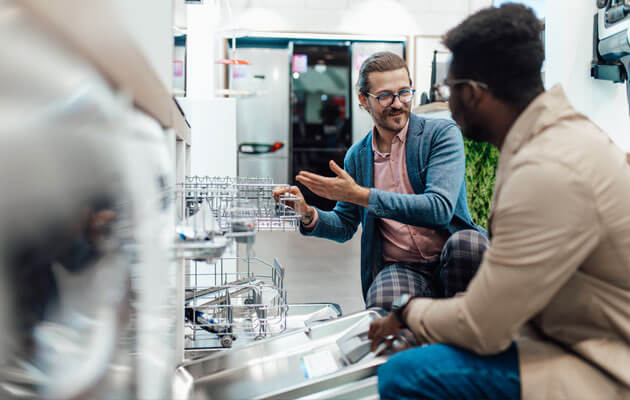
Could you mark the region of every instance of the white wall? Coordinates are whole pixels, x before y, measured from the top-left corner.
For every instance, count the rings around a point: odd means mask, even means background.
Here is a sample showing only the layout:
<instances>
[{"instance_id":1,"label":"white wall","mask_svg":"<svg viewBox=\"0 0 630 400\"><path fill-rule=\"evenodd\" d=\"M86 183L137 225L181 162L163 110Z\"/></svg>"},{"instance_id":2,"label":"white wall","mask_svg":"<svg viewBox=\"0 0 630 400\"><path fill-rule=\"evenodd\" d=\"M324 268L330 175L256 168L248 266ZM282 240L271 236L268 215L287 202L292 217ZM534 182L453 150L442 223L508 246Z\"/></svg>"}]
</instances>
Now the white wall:
<instances>
[{"instance_id":1,"label":"white wall","mask_svg":"<svg viewBox=\"0 0 630 400\"><path fill-rule=\"evenodd\" d=\"M111 0L112 5L117 11L128 32L133 38L168 90L172 89L173 45L172 29L174 16L173 0L163 0L159 1L151 0ZM126 60L120 60L122 64Z\"/></svg>"},{"instance_id":2,"label":"white wall","mask_svg":"<svg viewBox=\"0 0 630 400\"><path fill-rule=\"evenodd\" d=\"M177 100L182 106L191 124L192 142L190 158L191 162L190 175L211 176L237 176L236 113L236 99L214 98L199 99L181 98Z\"/></svg>"},{"instance_id":3,"label":"white wall","mask_svg":"<svg viewBox=\"0 0 630 400\"><path fill-rule=\"evenodd\" d=\"M216 56L219 50L216 45L220 20L220 9L211 1L207 1L202 4L192 4L186 6L187 42L187 80L186 89L188 98L201 99L214 97L214 93L217 67L215 61L223 57Z\"/></svg>"},{"instance_id":4,"label":"white wall","mask_svg":"<svg viewBox=\"0 0 630 400\"><path fill-rule=\"evenodd\" d=\"M547 2L546 31L546 63L545 84L548 89L558 83L562 84L572 104L581 112L585 114L609 134L614 141L625 151L630 151L630 121L625 86L611 82L592 79L590 75L590 64L592 56L593 15L596 11L595 1L552 0Z\"/></svg>"},{"instance_id":5,"label":"white wall","mask_svg":"<svg viewBox=\"0 0 630 400\"><path fill-rule=\"evenodd\" d=\"M231 4L235 15L234 25L252 30L291 31L327 33L384 34L382 33L411 35L420 34L441 34L461 20L479 3L489 5L490 0L358 0L232 0Z\"/></svg>"}]
</instances>

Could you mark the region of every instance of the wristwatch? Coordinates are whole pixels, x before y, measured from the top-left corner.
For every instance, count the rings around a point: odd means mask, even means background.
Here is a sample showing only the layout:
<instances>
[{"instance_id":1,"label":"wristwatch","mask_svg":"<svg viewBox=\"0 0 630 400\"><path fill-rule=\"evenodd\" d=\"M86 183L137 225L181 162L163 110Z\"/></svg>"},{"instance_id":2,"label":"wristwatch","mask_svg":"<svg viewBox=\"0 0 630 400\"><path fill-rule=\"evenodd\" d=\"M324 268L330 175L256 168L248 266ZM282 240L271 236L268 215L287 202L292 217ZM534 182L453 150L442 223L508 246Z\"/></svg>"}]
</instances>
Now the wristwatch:
<instances>
[{"instance_id":1,"label":"wristwatch","mask_svg":"<svg viewBox=\"0 0 630 400\"><path fill-rule=\"evenodd\" d=\"M396 318L400 323L403 328L407 328L407 325L404 320L403 316L403 312L406 307L413 298L413 297L406 293L397 298L392 304L391 312Z\"/></svg>"}]
</instances>

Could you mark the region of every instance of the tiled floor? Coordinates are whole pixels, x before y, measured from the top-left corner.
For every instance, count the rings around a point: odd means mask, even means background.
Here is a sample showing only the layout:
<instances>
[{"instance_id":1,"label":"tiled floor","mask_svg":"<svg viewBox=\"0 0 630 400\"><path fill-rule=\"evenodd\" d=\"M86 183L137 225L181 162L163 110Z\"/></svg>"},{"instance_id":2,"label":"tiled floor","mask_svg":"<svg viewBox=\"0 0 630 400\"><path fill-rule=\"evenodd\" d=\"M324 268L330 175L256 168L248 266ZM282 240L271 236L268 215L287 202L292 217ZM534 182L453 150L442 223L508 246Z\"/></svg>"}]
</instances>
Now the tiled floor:
<instances>
[{"instance_id":1,"label":"tiled floor","mask_svg":"<svg viewBox=\"0 0 630 400\"><path fill-rule=\"evenodd\" d=\"M289 303L314 302L330 302L339 304L342 308L344 315L365 309L361 293L360 274L360 229L351 241L341 244L329 240L307 237L303 236L297 232L260 232L256 235L254 247L254 255L268 261L272 261L275 256L286 269L285 283Z\"/></svg>"}]
</instances>

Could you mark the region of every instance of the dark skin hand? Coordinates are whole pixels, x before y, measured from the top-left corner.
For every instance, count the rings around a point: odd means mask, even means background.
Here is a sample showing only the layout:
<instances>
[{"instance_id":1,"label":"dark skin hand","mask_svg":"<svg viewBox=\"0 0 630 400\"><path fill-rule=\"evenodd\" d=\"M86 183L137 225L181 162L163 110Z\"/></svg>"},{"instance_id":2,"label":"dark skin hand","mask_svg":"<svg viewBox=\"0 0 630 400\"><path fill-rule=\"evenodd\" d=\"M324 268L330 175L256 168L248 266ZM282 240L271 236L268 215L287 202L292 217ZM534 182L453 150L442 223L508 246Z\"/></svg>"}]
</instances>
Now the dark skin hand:
<instances>
[{"instance_id":1,"label":"dark skin hand","mask_svg":"<svg viewBox=\"0 0 630 400\"><path fill-rule=\"evenodd\" d=\"M370 325L368 333L368 338L372 340L371 347L371 351L373 352L377 349L378 345L390 335L394 335L399 332L402 327L400 323L396 317L391 313L384 317L379 319L372 322Z\"/></svg>"}]
</instances>

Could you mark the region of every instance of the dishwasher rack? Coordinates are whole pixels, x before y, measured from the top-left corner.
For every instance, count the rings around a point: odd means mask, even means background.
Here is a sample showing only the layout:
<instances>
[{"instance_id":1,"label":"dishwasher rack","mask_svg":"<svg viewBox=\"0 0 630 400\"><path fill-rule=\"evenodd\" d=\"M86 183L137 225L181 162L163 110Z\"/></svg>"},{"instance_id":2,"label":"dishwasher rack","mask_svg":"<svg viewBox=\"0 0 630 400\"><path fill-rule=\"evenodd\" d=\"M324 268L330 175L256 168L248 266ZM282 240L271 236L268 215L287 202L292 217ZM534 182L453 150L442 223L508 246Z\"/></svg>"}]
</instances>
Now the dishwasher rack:
<instances>
[{"instance_id":1,"label":"dishwasher rack","mask_svg":"<svg viewBox=\"0 0 630 400\"><path fill-rule=\"evenodd\" d=\"M256 257L224 257L214 263L194 262L185 276L186 281L185 298L185 348L193 350L231 348L235 340L240 345L284 332L286 328L287 308L287 294L284 285L284 269L275 259L271 265Z\"/></svg>"},{"instance_id":2,"label":"dishwasher rack","mask_svg":"<svg viewBox=\"0 0 630 400\"><path fill-rule=\"evenodd\" d=\"M298 229L301 216L298 197L288 192L290 185L284 184L274 184L271 178L233 177L187 176L184 183L178 184L178 191L180 206L180 219L186 219L198 212L204 204L208 204L216 220L221 233L238 237L254 231L294 231ZM275 188L284 189L285 193L281 194L277 203L271 194Z\"/></svg>"}]
</instances>

